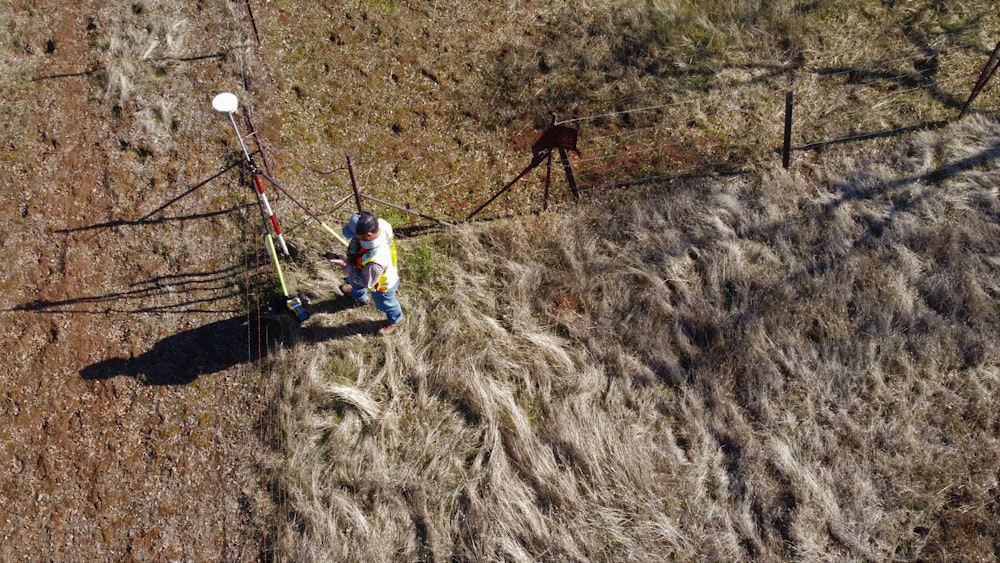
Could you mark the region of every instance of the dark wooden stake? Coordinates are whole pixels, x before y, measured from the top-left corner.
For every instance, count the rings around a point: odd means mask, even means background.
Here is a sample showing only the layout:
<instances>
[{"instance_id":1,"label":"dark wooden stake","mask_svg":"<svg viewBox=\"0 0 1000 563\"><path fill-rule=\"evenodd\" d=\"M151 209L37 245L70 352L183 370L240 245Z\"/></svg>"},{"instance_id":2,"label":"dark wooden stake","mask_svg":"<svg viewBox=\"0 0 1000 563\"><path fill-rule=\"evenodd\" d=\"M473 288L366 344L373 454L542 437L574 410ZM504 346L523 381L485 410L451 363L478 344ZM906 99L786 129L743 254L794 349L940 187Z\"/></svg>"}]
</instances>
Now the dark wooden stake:
<instances>
[{"instance_id":1,"label":"dark wooden stake","mask_svg":"<svg viewBox=\"0 0 1000 563\"><path fill-rule=\"evenodd\" d=\"M248 13L254 36L258 47L261 47L261 42L257 27L251 6L249 0L245 0L244 4Z\"/></svg>"},{"instance_id":2,"label":"dark wooden stake","mask_svg":"<svg viewBox=\"0 0 1000 563\"><path fill-rule=\"evenodd\" d=\"M567 181L574 199L579 200L579 194L573 172L566 149L560 146L558 149L562 163L566 176Z\"/></svg>"},{"instance_id":3,"label":"dark wooden stake","mask_svg":"<svg viewBox=\"0 0 1000 563\"><path fill-rule=\"evenodd\" d=\"M358 212L364 211L362 201L362 197L356 179L355 173L349 153L346 157L347 164L350 178L355 197Z\"/></svg>"},{"instance_id":4,"label":"dark wooden stake","mask_svg":"<svg viewBox=\"0 0 1000 563\"><path fill-rule=\"evenodd\" d=\"M551 148L549 148L546 160L546 171L544 187L543 207L543 211L547 211L550 193L552 158L553 158ZM555 113L551 114L550 128L555 126L557 121L557 117Z\"/></svg>"},{"instance_id":5,"label":"dark wooden stake","mask_svg":"<svg viewBox=\"0 0 1000 563\"><path fill-rule=\"evenodd\" d=\"M960 119L964 116L975 99L1000 66L1000 42L998 42L982 71L967 101L963 106L958 119Z\"/></svg>"},{"instance_id":6,"label":"dark wooden stake","mask_svg":"<svg viewBox=\"0 0 1000 563\"><path fill-rule=\"evenodd\" d=\"M252 120L252 112L248 105L243 105L243 112L246 125L250 133L254 140L257 150L261 157L265 170L269 175L271 172L269 161L263 145L260 140L260 137L256 129Z\"/></svg>"},{"instance_id":7,"label":"dark wooden stake","mask_svg":"<svg viewBox=\"0 0 1000 563\"><path fill-rule=\"evenodd\" d=\"M793 91L787 91L785 98L785 108L784 135L782 157L782 164L785 169L789 169L790 161L791 139L792 127Z\"/></svg>"},{"instance_id":8,"label":"dark wooden stake","mask_svg":"<svg viewBox=\"0 0 1000 563\"><path fill-rule=\"evenodd\" d=\"M552 166L552 154L550 149L547 158L547 163L544 187L544 191L543 210L547 211L550 191L551 172Z\"/></svg>"}]
</instances>

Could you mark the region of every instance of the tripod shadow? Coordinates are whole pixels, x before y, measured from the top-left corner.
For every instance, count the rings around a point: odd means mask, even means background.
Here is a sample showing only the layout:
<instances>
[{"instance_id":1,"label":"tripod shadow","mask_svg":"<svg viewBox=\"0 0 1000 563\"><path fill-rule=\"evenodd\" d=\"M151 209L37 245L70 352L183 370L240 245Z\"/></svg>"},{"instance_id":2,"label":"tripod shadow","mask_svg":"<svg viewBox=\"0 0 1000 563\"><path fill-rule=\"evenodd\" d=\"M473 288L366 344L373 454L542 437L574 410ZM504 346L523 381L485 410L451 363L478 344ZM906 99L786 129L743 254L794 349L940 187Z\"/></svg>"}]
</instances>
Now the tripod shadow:
<instances>
[{"instance_id":1,"label":"tripod shadow","mask_svg":"<svg viewBox=\"0 0 1000 563\"><path fill-rule=\"evenodd\" d=\"M35 300L12 307L9 311L26 311L38 313L68 313L89 314L124 313L168 313L201 312L236 313L236 309L219 307L217 305L242 294L239 284L240 267L235 265L212 271L187 273L161 276L133 283L126 290L112 293L71 296L57 300ZM164 297L182 293L189 299L162 304Z\"/></svg>"}]
</instances>

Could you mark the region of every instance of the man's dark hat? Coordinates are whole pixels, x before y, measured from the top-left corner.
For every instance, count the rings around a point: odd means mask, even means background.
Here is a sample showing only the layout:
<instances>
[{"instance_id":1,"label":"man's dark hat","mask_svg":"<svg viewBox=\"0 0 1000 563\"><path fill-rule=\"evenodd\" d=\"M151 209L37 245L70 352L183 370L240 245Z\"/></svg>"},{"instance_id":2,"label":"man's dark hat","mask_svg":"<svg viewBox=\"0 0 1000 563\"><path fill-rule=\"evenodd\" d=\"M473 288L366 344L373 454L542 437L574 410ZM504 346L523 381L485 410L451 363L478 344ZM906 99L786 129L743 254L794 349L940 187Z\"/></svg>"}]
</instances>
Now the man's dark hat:
<instances>
[{"instance_id":1,"label":"man's dark hat","mask_svg":"<svg viewBox=\"0 0 1000 563\"><path fill-rule=\"evenodd\" d=\"M347 238L354 238L357 236L378 231L378 221L376 216L367 212L359 212L351 215L348 222L342 229L343 235Z\"/></svg>"}]
</instances>

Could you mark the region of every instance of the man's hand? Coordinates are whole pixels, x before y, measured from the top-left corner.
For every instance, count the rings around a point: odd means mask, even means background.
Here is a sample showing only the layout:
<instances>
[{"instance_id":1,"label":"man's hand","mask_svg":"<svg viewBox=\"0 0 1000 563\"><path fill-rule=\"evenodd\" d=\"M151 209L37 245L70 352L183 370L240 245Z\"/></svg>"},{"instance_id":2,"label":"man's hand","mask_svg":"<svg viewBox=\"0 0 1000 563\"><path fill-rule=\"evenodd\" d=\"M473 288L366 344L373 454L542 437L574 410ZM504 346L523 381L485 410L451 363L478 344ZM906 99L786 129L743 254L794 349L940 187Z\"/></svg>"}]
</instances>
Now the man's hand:
<instances>
[{"instance_id":1,"label":"man's hand","mask_svg":"<svg viewBox=\"0 0 1000 563\"><path fill-rule=\"evenodd\" d=\"M347 264L342 255L337 254L330 252L328 252L323 255L332 265L344 268Z\"/></svg>"}]
</instances>

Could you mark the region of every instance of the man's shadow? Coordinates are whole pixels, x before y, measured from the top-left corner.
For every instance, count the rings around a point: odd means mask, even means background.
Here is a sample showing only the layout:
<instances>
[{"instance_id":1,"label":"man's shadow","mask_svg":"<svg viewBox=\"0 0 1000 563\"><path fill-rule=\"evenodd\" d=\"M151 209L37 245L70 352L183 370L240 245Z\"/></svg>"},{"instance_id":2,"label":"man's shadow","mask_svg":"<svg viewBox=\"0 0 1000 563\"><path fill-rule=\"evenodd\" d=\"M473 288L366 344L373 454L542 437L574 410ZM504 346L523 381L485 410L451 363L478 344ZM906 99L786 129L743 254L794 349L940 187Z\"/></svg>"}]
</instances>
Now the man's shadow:
<instances>
[{"instance_id":1,"label":"man's shadow","mask_svg":"<svg viewBox=\"0 0 1000 563\"><path fill-rule=\"evenodd\" d=\"M80 376L85 379L105 379L117 376L131 376L151 385L178 385L190 383L200 376L212 374L255 359L267 351L267 346L258 346L254 328L246 317L238 317L214 322L164 338L142 355L131 358L113 358L90 365L80 370Z\"/></svg>"},{"instance_id":2,"label":"man's shadow","mask_svg":"<svg viewBox=\"0 0 1000 563\"><path fill-rule=\"evenodd\" d=\"M286 310L282 299L258 313L214 322L164 338L156 343L153 348L137 357L108 359L83 368L79 375L84 379L93 380L124 376L134 377L149 385L183 385L195 381L198 377L217 373L238 365L263 360L274 347L344 338L358 334L373 334L381 323L377 320L349 322L335 327L311 326L305 327L299 326L293 314ZM337 313L353 306L350 299L341 298L315 304L308 308L313 313Z\"/></svg>"}]
</instances>

